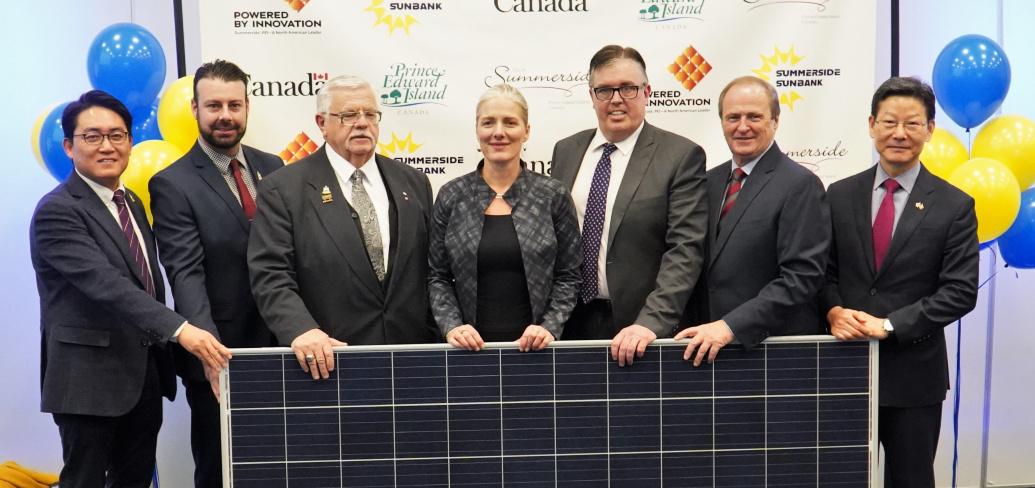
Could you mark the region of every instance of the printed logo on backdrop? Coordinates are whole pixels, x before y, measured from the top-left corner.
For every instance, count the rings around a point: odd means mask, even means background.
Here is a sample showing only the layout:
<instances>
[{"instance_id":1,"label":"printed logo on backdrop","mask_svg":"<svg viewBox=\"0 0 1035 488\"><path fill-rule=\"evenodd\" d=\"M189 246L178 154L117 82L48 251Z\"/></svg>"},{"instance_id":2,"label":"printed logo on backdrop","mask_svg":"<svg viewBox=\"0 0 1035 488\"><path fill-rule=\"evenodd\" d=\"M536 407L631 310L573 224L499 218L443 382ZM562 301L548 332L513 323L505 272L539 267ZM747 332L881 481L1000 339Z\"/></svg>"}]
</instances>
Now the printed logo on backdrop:
<instances>
[{"instance_id":1,"label":"printed logo on backdrop","mask_svg":"<svg viewBox=\"0 0 1035 488\"><path fill-rule=\"evenodd\" d=\"M638 5L639 20L643 22L665 24L680 24L686 21L704 21L703 15L705 0L639 0Z\"/></svg>"},{"instance_id":2,"label":"printed logo on backdrop","mask_svg":"<svg viewBox=\"0 0 1035 488\"><path fill-rule=\"evenodd\" d=\"M324 19L315 16L303 14L302 11L311 0L284 0L285 9L276 9L234 10L232 16L233 34L238 35L317 35L322 33Z\"/></svg>"},{"instance_id":3,"label":"printed logo on backdrop","mask_svg":"<svg viewBox=\"0 0 1035 488\"><path fill-rule=\"evenodd\" d=\"M666 90L659 88L652 91L648 104L652 113L672 113L705 112L711 110L712 101L711 97L694 97L690 94L702 81L712 69L711 65L693 45L689 45L681 51L667 68L669 72L682 89ZM664 86L658 83L658 87Z\"/></svg>"},{"instance_id":4,"label":"printed logo on backdrop","mask_svg":"<svg viewBox=\"0 0 1035 488\"><path fill-rule=\"evenodd\" d=\"M393 131L391 135L391 142L384 144L378 143L378 153L393 158L427 174L451 174L463 170L464 157L456 155L429 155L417 152L424 145L415 141L412 132L408 133L405 138L401 138Z\"/></svg>"},{"instance_id":5,"label":"printed logo on backdrop","mask_svg":"<svg viewBox=\"0 0 1035 488\"><path fill-rule=\"evenodd\" d=\"M783 5L813 9L818 12L826 11L827 5L832 0L742 0L747 6L749 10L754 10L762 7L777 6Z\"/></svg>"},{"instance_id":6,"label":"printed logo on backdrop","mask_svg":"<svg viewBox=\"0 0 1035 488\"><path fill-rule=\"evenodd\" d=\"M788 110L793 111L799 102L807 102L809 95L824 89L825 85L841 77L841 68L837 66L814 66L806 62L806 57L800 55L795 52L793 44L787 51L782 51L778 47L773 49L772 55L760 54L761 66L757 69L752 70L756 75L770 82L775 86L779 96L781 105L786 106Z\"/></svg>"},{"instance_id":7,"label":"printed logo on backdrop","mask_svg":"<svg viewBox=\"0 0 1035 488\"><path fill-rule=\"evenodd\" d=\"M823 21L840 19L841 15L831 6L834 0L742 0L748 12L754 11L761 14L768 15L773 10L781 9L800 13L801 22L807 24L816 24Z\"/></svg>"},{"instance_id":8,"label":"printed logo on backdrop","mask_svg":"<svg viewBox=\"0 0 1035 488\"><path fill-rule=\"evenodd\" d=\"M286 146L283 150L278 153L279 157L287 164L293 163L301 159L310 155L319 148L315 141L311 140L305 132L299 132Z\"/></svg>"},{"instance_id":9,"label":"printed logo on backdrop","mask_svg":"<svg viewBox=\"0 0 1035 488\"><path fill-rule=\"evenodd\" d=\"M491 72L483 78L483 82L486 87L491 87L503 83L509 84L520 90L526 97L540 97L547 105L558 109L575 105L591 105L588 93L588 72L582 69L562 70L540 70L508 65L497 65Z\"/></svg>"},{"instance_id":10,"label":"printed logo on backdrop","mask_svg":"<svg viewBox=\"0 0 1035 488\"><path fill-rule=\"evenodd\" d=\"M411 33L411 27L420 23L419 19L426 15L435 15L443 10L443 2L386 2L382 0L371 0L369 5L363 11L374 15L374 28L386 28L389 35L393 35L397 32L404 32L408 37Z\"/></svg>"},{"instance_id":11,"label":"printed logo on backdrop","mask_svg":"<svg viewBox=\"0 0 1035 488\"><path fill-rule=\"evenodd\" d=\"M497 11L504 13L583 13L588 12L588 0L492 0L493 4Z\"/></svg>"},{"instance_id":12,"label":"printed logo on backdrop","mask_svg":"<svg viewBox=\"0 0 1035 488\"><path fill-rule=\"evenodd\" d=\"M430 112L424 109L431 105L446 106L445 100L448 88L445 67L425 66L418 63L399 62L390 65L385 72L378 85L377 89L382 107L399 109L398 113L402 115L426 115Z\"/></svg>"},{"instance_id":13,"label":"printed logo on backdrop","mask_svg":"<svg viewBox=\"0 0 1035 488\"><path fill-rule=\"evenodd\" d=\"M259 97L282 97L315 96L328 80L329 76L327 72L310 72L298 76L293 79L271 80L250 80L249 95Z\"/></svg>"},{"instance_id":14,"label":"printed logo on backdrop","mask_svg":"<svg viewBox=\"0 0 1035 488\"><path fill-rule=\"evenodd\" d=\"M838 139L833 141L817 142L800 146L791 146L785 151L788 157L817 174L824 182L829 183L843 177L843 165L855 156L850 157L847 145L843 140Z\"/></svg>"}]
</instances>

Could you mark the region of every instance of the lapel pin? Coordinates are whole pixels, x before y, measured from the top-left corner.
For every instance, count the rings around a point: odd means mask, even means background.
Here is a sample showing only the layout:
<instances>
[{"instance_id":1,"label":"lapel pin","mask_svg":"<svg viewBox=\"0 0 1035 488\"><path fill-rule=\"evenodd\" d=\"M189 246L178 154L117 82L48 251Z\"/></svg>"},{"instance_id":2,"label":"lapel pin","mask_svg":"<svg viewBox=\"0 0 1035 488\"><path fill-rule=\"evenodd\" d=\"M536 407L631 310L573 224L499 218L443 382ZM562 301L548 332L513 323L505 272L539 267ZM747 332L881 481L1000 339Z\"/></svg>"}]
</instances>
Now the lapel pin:
<instances>
[{"instance_id":1,"label":"lapel pin","mask_svg":"<svg viewBox=\"0 0 1035 488\"><path fill-rule=\"evenodd\" d=\"M402 193L404 200L408 201L408 195L406 191L402 192Z\"/></svg>"},{"instance_id":2,"label":"lapel pin","mask_svg":"<svg viewBox=\"0 0 1035 488\"><path fill-rule=\"evenodd\" d=\"M262 178L261 172L257 171L256 170L257 180L260 181L261 181L263 177Z\"/></svg>"},{"instance_id":3,"label":"lapel pin","mask_svg":"<svg viewBox=\"0 0 1035 488\"><path fill-rule=\"evenodd\" d=\"M924 210L924 204L921 202L917 202L916 201L915 206L918 210Z\"/></svg>"},{"instance_id":4,"label":"lapel pin","mask_svg":"<svg viewBox=\"0 0 1035 488\"><path fill-rule=\"evenodd\" d=\"M332 203L333 201L332 195L330 190L328 186L324 186L322 189L321 194L322 203L326 204L328 203Z\"/></svg>"}]
</instances>

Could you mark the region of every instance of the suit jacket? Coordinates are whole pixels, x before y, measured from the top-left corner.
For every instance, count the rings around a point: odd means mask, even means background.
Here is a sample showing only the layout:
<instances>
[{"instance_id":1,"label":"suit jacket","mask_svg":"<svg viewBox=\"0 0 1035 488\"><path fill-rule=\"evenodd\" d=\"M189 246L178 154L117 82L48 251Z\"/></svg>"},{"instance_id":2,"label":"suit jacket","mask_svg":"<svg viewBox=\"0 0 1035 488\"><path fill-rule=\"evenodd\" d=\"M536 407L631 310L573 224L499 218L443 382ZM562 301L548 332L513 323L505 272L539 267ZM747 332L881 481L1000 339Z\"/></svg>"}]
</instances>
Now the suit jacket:
<instances>
[{"instance_id":1,"label":"suit jacket","mask_svg":"<svg viewBox=\"0 0 1035 488\"><path fill-rule=\"evenodd\" d=\"M816 310L815 296L824 282L831 235L829 211L822 183L814 174L786 156L775 142L756 164L744 183L734 204L720 225L719 218L733 163L728 161L707 172L709 218L708 227L708 265L702 283L695 291L695 305L708 305L708 311L697 322L725 320L739 342L750 349L771 335L817 334L822 332Z\"/></svg>"},{"instance_id":2,"label":"suit jacket","mask_svg":"<svg viewBox=\"0 0 1035 488\"><path fill-rule=\"evenodd\" d=\"M163 264L173 292L175 309L191 323L212 333L227 347L266 347L274 344L273 338L258 312L250 289L246 253L250 224L237 197L233 194L218 169L197 142L187 154L151 178L149 185L154 226ZM241 146L254 182L284 165L278 157L246 146ZM199 381L204 379L200 361L177 345L175 350L178 372L185 377Z\"/></svg>"},{"instance_id":3,"label":"suit jacket","mask_svg":"<svg viewBox=\"0 0 1035 488\"><path fill-rule=\"evenodd\" d=\"M428 233L432 201L430 182L423 173L392 159L377 154L376 163L390 195L392 228L389 262L384 283L378 281L370 264L356 214L347 202L326 154L326 145L311 156L288 166L263 180L248 247L248 257L253 294L262 316L281 344L288 345L296 336L318 327L334 338L356 345L433 342L437 335L430 319L427 285L428 271Z\"/></svg>"},{"instance_id":4,"label":"suit jacket","mask_svg":"<svg viewBox=\"0 0 1035 488\"><path fill-rule=\"evenodd\" d=\"M575 209L570 195L560 182L523 168L518 178L504 195L504 199L511 205L513 222L520 247L533 323L542 325L558 339L575 304L581 276L580 269L581 260L580 233ZM478 278L478 254L485 219L484 212L496 195L484 180L478 170L451 181L441 188L434 207L431 239L429 288L434 315L443 335L453 328L463 324L477 324Z\"/></svg>"},{"instance_id":5,"label":"suit jacket","mask_svg":"<svg viewBox=\"0 0 1035 488\"><path fill-rule=\"evenodd\" d=\"M871 207L875 167L835 183L828 190L833 228L833 241L826 282L820 295L821 310L824 314L836 305L890 319L895 331L890 337L880 342L879 367L879 402L881 406L909 407L935 404L944 400L948 385L948 369L943 328L972 310L976 304L979 261L976 218L973 199L921 166L915 185L902 212L881 270L874 270Z\"/></svg>"},{"instance_id":6,"label":"suit jacket","mask_svg":"<svg viewBox=\"0 0 1035 488\"><path fill-rule=\"evenodd\" d=\"M120 226L97 195L77 173L72 172L68 179L42 198L34 213L30 230L31 259L35 270L41 310L41 408L44 412L114 417L125 414L135 406L142 392L147 371L149 350L155 355L163 395L172 399L175 393L175 377L170 356L163 346L185 319L163 305L164 289L152 234L142 205L136 195L127 190L127 202L140 231L150 264L157 300L148 294Z\"/></svg>"},{"instance_id":7,"label":"suit jacket","mask_svg":"<svg viewBox=\"0 0 1035 488\"><path fill-rule=\"evenodd\" d=\"M679 321L703 266L707 218L707 205L704 181L706 156L703 149L688 139L645 123L631 155L625 174L620 179L612 177L612 184L620 184L613 208L606 209L610 224L607 240L606 272L616 330L634 323L647 327L660 337L668 336ZM553 151L552 175L561 181L571 191L584 156L596 131L591 128L559 141Z\"/></svg>"}]
</instances>

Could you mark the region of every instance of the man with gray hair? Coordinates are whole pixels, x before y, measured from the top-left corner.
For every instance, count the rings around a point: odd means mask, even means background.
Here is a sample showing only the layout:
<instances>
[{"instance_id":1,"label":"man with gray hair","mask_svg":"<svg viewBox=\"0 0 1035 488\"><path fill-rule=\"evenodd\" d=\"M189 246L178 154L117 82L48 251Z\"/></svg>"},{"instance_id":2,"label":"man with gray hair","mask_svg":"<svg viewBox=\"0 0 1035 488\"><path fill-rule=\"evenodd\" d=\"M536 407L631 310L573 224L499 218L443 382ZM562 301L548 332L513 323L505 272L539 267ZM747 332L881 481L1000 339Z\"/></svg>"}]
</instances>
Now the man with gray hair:
<instances>
[{"instance_id":1,"label":"man with gray hair","mask_svg":"<svg viewBox=\"0 0 1035 488\"><path fill-rule=\"evenodd\" d=\"M253 295L267 325L281 343L291 346L301 367L315 379L326 379L334 368L333 346L432 342L435 336L429 316L427 285L428 235L432 198L431 184L425 174L390 158L375 154L381 117L375 93L367 82L354 76L339 76L329 81L317 96L316 122L326 142L317 152L263 179L248 248L248 258Z\"/></svg>"}]
</instances>

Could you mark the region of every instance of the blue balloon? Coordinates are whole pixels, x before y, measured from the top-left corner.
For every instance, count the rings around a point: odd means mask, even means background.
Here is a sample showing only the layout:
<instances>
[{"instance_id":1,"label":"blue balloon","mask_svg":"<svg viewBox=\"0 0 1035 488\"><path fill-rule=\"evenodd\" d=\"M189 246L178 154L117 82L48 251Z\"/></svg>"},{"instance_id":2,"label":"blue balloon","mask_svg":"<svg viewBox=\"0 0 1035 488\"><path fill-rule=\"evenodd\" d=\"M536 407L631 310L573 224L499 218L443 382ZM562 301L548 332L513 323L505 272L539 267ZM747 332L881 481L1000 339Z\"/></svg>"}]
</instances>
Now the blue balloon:
<instances>
[{"instance_id":1,"label":"blue balloon","mask_svg":"<svg viewBox=\"0 0 1035 488\"><path fill-rule=\"evenodd\" d=\"M134 144L148 140L157 140L162 139L158 123L158 117L157 115L160 98L156 98L152 104L144 110L137 111L131 114L133 118L132 135Z\"/></svg>"},{"instance_id":2,"label":"blue balloon","mask_svg":"<svg viewBox=\"0 0 1035 488\"><path fill-rule=\"evenodd\" d=\"M118 23L107 27L98 34L90 45L87 55L87 73L93 87L107 92L120 100L133 112L146 110L158 95L164 82L166 73L166 58L159 42L151 32L139 25L131 23Z\"/></svg>"},{"instance_id":3,"label":"blue balloon","mask_svg":"<svg viewBox=\"0 0 1035 488\"><path fill-rule=\"evenodd\" d=\"M999 248L1005 262L1011 266L1017 268L1028 269L1035 268L1035 188L1022 192L1021 208L1012 226L998 238Z\"/></svg>"},{"instance_id":4,"label":"blue balloon","mask_svg":"<svg viewBox=\"0 0 1035 488\"><path fill-rule=\"evenodd\" d=\"M73 162L64 151L63 144L64 134L61 122L61 117L64 110L70 102L65 102L54 108L45 118L40 128L39 141L39 149L45 165L50 174L59 182L63 182L73 170Z\"/></svg>"},{"instance_id":5,"label":"blue balloon","mask_svg":"<svg viewBox=\"0 0 1035 488\"><path fill-rule=\"evenodd\" d=\"M1010 86L1011 72L1009 61L1005 53L997 43L986 37L974 34L968 34L955 39L947 44L938 56L933 69L933 87L938 101L950 118L963 128L969 129L980 124L989 118L1000 107Z\"/></svg>"}]
</instances>

